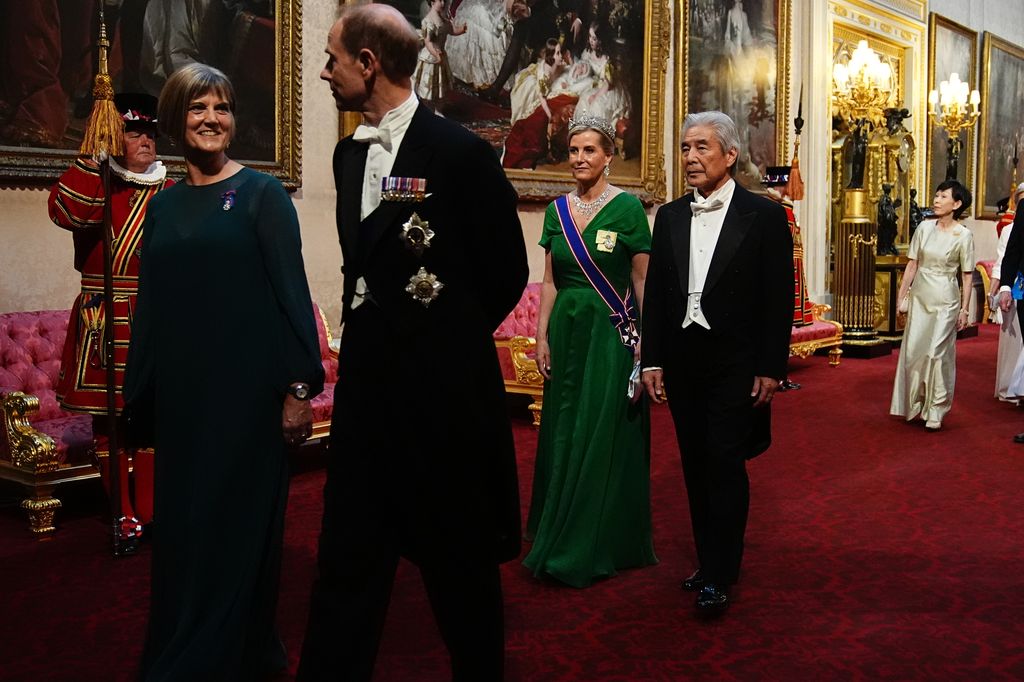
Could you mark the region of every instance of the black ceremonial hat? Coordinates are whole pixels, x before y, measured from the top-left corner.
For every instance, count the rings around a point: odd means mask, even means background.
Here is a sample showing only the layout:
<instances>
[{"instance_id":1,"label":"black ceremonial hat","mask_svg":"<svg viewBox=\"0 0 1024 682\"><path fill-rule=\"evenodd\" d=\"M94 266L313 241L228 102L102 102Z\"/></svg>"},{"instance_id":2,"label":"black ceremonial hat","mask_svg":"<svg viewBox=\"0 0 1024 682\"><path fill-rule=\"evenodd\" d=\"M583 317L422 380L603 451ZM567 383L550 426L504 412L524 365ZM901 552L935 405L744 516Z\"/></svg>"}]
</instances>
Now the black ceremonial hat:
<instances>
[{"instance_id":1,"label":"black ceremonial hat","mask_svg":"<svg viewBox=\"0 0 1024 682\"><path fill-rule=\"evenodd\" d=\"M114 98L115 105L127 128L133 125L150 125L154 126L157 122L157 98L149 94L129 92L116 94Z\"/></svg>"}]
</instances>

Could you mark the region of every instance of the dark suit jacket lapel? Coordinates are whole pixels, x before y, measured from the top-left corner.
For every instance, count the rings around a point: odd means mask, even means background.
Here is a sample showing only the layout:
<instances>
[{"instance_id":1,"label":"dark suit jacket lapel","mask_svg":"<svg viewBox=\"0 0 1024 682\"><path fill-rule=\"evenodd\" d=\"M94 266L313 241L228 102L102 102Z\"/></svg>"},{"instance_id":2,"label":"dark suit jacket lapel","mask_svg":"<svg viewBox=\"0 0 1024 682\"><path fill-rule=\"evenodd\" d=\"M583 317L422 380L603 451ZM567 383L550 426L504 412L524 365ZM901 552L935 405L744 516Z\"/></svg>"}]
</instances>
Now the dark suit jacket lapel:
<instances>
[{"instance_id":1,"label":"dark suit jacket lapel","mask_svg":"<svg viewBox=\"0 0 1024 682\"><path fill-rule=\"evenodd\" d=\"M339 230L347 255L357 259L360 227L360 216L363 179L368 150L367 144L349 140L342 153L342 186L337 188L339 205Z\"/></svg>"},{"instance_id":2,"label":"dark suit jacket lapel","mask_svg":"<svg viewBox=\"0 0 1024 682\"><path fill-rule=\"evenodd\" d=\"M680 282L680 291L685 299L689 291L690 242L692 213L689 205L693 198L692 194L685 195L676 222L676 229L672 230L671 234L673 254Z\"/></svg>"},{"instance_id":3,"label":"dark suit jacket lapel","mask_svg":"<svg viewBox=\"0 0 1024 682\"><path fill-rule=\"evenodd\" d=\"M748 201L749 193L737 184L714 251L703 289L703 295L712 290L729 265L746 236L753 223L756 213L750 210Z\"/></svg>"},{"instance_id":4,"label":"dark suit jacket lapel","mask_svg":"<svg viewBox=\"0 0 1024 682\"><path fill-rule=\"evenodd\" d=\"M392 177L426 177L425 171L430 161L430 118L435 115L424 106L420 104L410 123L397 154L390 175ZM372 214L369 227L363 238L367 240L362 247L363 253L369 254L381 237L394 222L398 214L416 205L403 202L382 201ZM427 192L432 192L428 181Z\"/></svg>"}]
</instances>

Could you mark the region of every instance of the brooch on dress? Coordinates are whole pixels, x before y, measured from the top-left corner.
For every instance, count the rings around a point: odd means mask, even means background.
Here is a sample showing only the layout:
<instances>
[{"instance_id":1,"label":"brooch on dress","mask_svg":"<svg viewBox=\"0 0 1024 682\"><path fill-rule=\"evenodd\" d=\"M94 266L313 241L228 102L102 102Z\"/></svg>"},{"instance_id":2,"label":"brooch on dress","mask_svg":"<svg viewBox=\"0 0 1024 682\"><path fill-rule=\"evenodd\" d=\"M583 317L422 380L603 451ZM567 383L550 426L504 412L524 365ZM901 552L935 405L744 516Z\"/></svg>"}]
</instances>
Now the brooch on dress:
<instances>
[{"instance_id":1,"label":"brooch on dress","mask_svg":"<svg viewBox=\"0 0 1024 682\"><path fill-rule=\"evenodd\" d=\"M236 190L228 190L221 195L222 204L222 208L224 211L228 211L232 209L235 204Z\"/></svg>"},{"instance_id":2,"label":"brooch on dress","mask_svg":"<svg viewBox=\"0 0 1024 682\"><path fill-rule=\"evenodd\" d=\"M617 239L617 233L609 230L597 230L596 241L597 250L602 252L611 253L614 251Z\"/></svg>"}]
</instances>

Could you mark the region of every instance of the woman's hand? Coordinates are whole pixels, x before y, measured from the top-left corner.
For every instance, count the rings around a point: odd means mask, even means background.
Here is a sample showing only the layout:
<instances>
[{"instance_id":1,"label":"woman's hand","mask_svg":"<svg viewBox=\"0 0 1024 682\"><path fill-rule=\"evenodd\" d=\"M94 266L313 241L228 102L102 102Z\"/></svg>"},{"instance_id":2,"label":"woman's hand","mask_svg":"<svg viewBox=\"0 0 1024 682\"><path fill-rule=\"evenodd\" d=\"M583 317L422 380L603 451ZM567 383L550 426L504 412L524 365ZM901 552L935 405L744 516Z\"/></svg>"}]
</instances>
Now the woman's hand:
<instances>
[{"instance_id":1,"label":"woman's hand","mask_svg":"<svg viewBox=\"0 0 1024 682\"><path fill-rule=\"evenodd\" d=\"M548 342L544 339L537 339L535 354L538 369L546 381L551 379L551 355Z\"/></svg>"},{"instance_id":2,"label":"woman's hand","mask_svg":"<svg viewBox=\"0 0 1024 682\"><path fill-rule=\"evenodd\" d=\"M968 322L968 311L962 308L959 313L957 318L956 327L957 331L961 331L967 326Z\"/></svg>"},{"instance_id":3,"label":"woman's hand","mask_svg":"<svg viewBox=\"0 0 1024 682\"><path fill-rule=\"evenodd\" d=\"M309 400L299 400L288 393L284 399L282 415L282 422L283 432L286 442L292 445L299 445L308 439L312 434L312 410Z\"/></svg>"}]
</instances>

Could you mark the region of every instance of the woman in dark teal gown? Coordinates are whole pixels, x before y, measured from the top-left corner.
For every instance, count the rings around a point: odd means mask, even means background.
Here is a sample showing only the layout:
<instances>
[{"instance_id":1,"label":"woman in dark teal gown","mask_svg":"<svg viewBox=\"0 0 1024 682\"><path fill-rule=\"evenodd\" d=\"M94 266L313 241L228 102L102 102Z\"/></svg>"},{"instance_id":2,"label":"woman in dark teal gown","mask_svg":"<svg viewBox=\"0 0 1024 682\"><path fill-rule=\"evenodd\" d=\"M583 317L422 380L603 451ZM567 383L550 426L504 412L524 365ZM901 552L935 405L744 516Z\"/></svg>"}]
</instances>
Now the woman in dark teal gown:
<instances>
[{"instance_id":1,"label":"woman in dark teal gown","mask_svg":"<svg viewBox=\"0 0 1024 682\"><path fill-rule=\"evenodd\" d=\"M141 259L140 288L124 391L133 413L152 409L157 456L150 616L140 678L144 680L257 680L286 668L288 662L274 626L288 484L287 445L307 438L312 424L308 398L322 390L323 375L310 296L304 273L297 214L279 181L228 159L225 152L234 129L234 93L221 72L195 63L169 78L159 104L160 125L185 148L186 179L161 201L149 204Z\"/></svg>"},{"instance_id":2,"label":"woman in dark teal gown","mask_svg":"<svg viewBox=\"0 0 1024 682\"><path fill-rule=\"evenodd\" d=\"M586 587L595 579L614 576L619 569L657 564L652 542L649 483L650 458L648 408L645 401L630 402L626 389L635 358L608 317L612 312L590 282L569 247L554 203L546 211L541 245L548 251L538 324L537 360L546 381L527 535L533 546L523 563L537 575L547 575L574 587ZM578 229L588 253L621 299L632 289L638 305L642 299L651 230L644 210L638 199L608 184L604 170L613 154L610 126L601 119L588 118L570 123L570 161L579 189L567 202L572 208L572 229Z\"/></svg>"}]
</instances>

